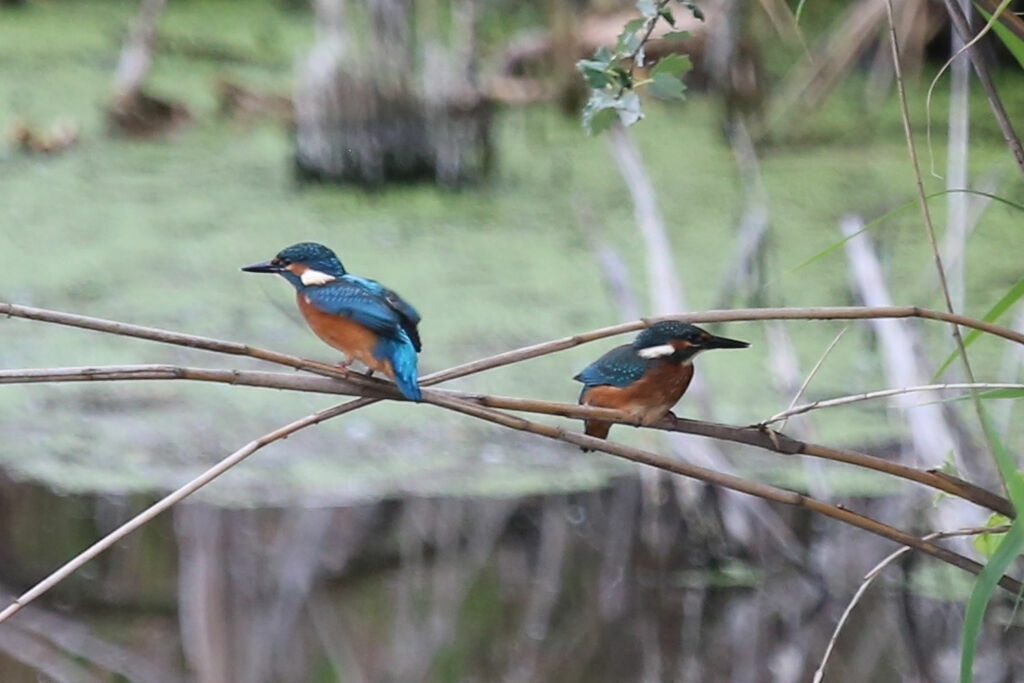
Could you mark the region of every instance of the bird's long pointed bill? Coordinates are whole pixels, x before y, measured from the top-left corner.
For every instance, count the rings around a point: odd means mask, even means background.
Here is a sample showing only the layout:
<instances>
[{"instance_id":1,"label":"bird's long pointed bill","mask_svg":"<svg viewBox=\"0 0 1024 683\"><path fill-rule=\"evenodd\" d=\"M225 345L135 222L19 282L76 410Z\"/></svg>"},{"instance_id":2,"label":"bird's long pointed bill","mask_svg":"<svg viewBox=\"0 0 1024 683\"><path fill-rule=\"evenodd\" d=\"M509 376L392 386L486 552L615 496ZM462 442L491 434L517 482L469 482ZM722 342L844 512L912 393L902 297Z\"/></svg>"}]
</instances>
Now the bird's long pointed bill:
<instances>
[{"instance_id":1,"label":"bird's long pointed bill","mask_svg":"<svg viewBox=\"0 0 1024 683\"><path fill-rule=\"evenodd\" d=\"M709 349L715 349L746 348L750 346L748 342L722 337L712 336L703 345L704 348Z\"/></svg>"},{"instance_id":2,"label":"bird's long pointed bill","mask_svg":"<svg viewBox=\"0 0 1024 683\"><path fill-rule=\"evenodd\" d=\"M283 269L271 261L262 262L242 267L241 270L246 272L265 273L278 273Z\"/></svg>"}]
</instances>

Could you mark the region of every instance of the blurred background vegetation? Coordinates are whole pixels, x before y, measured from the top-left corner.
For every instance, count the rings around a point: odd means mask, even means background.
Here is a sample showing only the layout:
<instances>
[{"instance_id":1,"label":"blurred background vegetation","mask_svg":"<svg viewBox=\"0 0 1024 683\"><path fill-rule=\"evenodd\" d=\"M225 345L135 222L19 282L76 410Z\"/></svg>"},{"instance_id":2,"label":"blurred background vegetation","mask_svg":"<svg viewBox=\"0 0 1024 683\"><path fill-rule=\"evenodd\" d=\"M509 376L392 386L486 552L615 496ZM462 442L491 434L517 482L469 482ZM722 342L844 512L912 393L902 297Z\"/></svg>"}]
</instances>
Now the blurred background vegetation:
<instances>
[{"instance_id":1,"label":"blurred background vegetation","mask_svg":"<svg viewBox=\"0 0 1024 683\"><path fill-rule=\"evenodd\" d=\"M630 2L552 0L182 1L28 0L0 4L0 250L0 299L240 341L330 362L338 360L304 327L285 283L242 275L238 269L301 239L333 246L350 271L383 281L423 313L421 371L428 372L497 352L622 321L657 308L631 196L607 139L585 135L578 117L586 91L574 63L614 37L636 12ZM369 681L374 680L808 680L833 624L860 579L891 547L790 510L777 510L797 546L727 534L717 492L679 486L611 459L507 433L422 406L380 404L273 445L73 577L47 601L0 628L0 679L9 680ZM677 46L696 62L685 103L645 100L646 119L628 132L646 167L690 309L755 305L842 305L862 301L839 243L843 216L874 220L914 200L880 2L828 2L797 3L712 1ZM0 583L18 592L161 494L261 433L330 404L330 397L183 383L5 386L0 396ZM782 409L839 330L850 327L806 390L808 401L892 386L870 325L794 321L781 337L770 325L731 323L723 333L753 342L751 351L702 356L698 364L715 420L749 425ZM911 556L855 617L831 665L832 681L951 680L967 578ZM0 327L0 364L6 368L141 362L218 365L208 354L10 319ZM923 529L933 500L849 467L810 465L737 447L725 454L740 473L819 494ZM941 79L929 113L924 90L950 53L951 36L940 4L902 0L897 5L915 127L931 125L936 174L925 177L928 192L946 189L949 80ZM980 317L1021 277L1018 209L971 198L969 239L949 248L964 275L962 312ZM909 209L871 228L871 239L894 303L943 308L919 215ZM949 454L908 455L904 414L883 402L821 412L791 428L818 440L940 466ZM615 342L607 340L452 383L458 388L563 401L576 399L575 372ZM1022 204L1024 187L976 81L968 101L970 186ZM982 644L979 681L1024 677L1020 627L1009 602L997 604ZM984 45L1011 118L1024 113L1024 77L998 43ZM983 338L972 356L980 379L1018 381L1018 358ZM953 347L946 328L913 325L924 372L932 372ZM615 437L659 449L660 438L619 427ZM738 257L751 214L758 215L754 254ZM943 408L955 432L968 420L960 403ZM1021 436L1011 405L999 415L1010 439ZM755 141L755 166L736 136L737 124ZM938 226L947 224L947 199L931 201ZM696 400L686 397L676 413L697 414Z\"/></svg>"}]
</instances>

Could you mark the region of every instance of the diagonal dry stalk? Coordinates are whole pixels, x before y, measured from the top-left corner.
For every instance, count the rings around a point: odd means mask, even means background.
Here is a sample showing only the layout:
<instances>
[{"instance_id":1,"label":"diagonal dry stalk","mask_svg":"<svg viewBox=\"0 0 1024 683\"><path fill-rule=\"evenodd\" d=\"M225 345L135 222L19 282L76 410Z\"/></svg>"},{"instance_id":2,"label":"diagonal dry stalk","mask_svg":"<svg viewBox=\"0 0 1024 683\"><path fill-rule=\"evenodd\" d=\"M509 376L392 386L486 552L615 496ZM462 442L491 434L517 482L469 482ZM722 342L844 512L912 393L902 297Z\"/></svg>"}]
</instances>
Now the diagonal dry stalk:
<instances>
[{"instance_id":1,"label":"diagonal dry stalk","mask_svg":"<svg viewBox=\"0 0 1024 683\"><path fill-rule=\"evenodd\" d=\"M889 21L889 31L902 120L911 163L913 169L918 199L935 264L936 270L947 309L950 314L955 314L945 271L937 243L935 232L925 192L912 129L902 73L901 59L893 14L893 0L886 0L886 9ZM973 374L958 326L952 325L952 332L965 367L965 371L969 381L975 382Z\"/></svg>"},{"instance_id":2,"label":"diagonal dry stalk","mask_svg":"<svg viewBox=\"0 0 1024 683\"><path fill-rule=\"evenodd\" d=\"M211 481L261 448L285 437L303 428L367 405L370 401L366 399L358 399L320 411L272 431L240 448L203 473L148 508L98 541L20 596L0 613L0 623L11 617L24 606L49 590L86 563L144 524Z\"/></svg>"},{"instance_id":3,"label":"diagonal dry stalk","mask_svg":"<svg viewBox=\"0 0 1024 683\"><path fill-rule=\"evenodd\" d=\"M667 417L649 428L690 434L747 445L786 455L802 455L849 464L921 484L1012 517L1014 512L1008 500L958 478L940 472L923 470L849 449L840 449L800 440L766 427L767 423L741 427L698 420ZM0 371L0 385L22 383L155 380L188 380L326 394L361 396L372 402L383 399L406 400L390 385L381 382L380 389L373 393L343 380L286 373L231 370L159 365L51 368ZM434 393L485 407L578 419L596 419L639 427L637 421L616 410L541 400L432 389ZM871 392L876 396L890 395L893 391Z\"/></svg>"},{"instance_id":4,"label":"diagonal dry stalk","mask_svg":"<svg viewBox=\"0 0 1024 683\"><path fill-rule=\"evenodd\" d=\"M315 413L278 429L250 443L94 544L13 602L0 615L0 623L16 613L25 604L37 598L115 542L210 481L263 446L313 424L375 402L379 396L394 396L394 389L386 383L355 376L323 364L235 343L2 303L0 312L18 316L238 355L246 355L289 366L338 377L373 395ZM444 392L429 390L423 393L425 402L503 426L602 451L657 468L777 502L800 506L909 546L976 574L982 566L952 551L921 540L895 528L849 510L790 491L684 463L664 456L525 420ZM670 316L666 319L782 319L835 317L844 318L868 317L867 309L841 308L811 309L754 309L687 316ZM747 433L729 440L757 444L769 441L775 451L796 453L829 452L842 461L849 461L850 452L794 442L783 446L785 436L765 429L747 428ZM644 326L645 320L509 352L523 360L595 339ZM1018 333L968 318L910 307L883 308L879 314L888 317L919 317L943 319L983 329L1020 342ZM514 362L507 353L424 377L424 385ZM965 496L999 498L993 494L945 475L918 472L917 476L928 475L963 487ZM1009 591L1021 588L1018 581L1004 576L999 583ZM240 384L241 371L226 371L221 380ZM703 423L689 433L704 433L720 426ZM677 429L693 421L673 420L671 428ZM555 403L559 415L575 407ZM506 402L539 403L516 399L500 399ZM93 377L103 377L103 371L91 373ZM164 374L175 375L162 365Z\"/></svg>"}]
</instances>

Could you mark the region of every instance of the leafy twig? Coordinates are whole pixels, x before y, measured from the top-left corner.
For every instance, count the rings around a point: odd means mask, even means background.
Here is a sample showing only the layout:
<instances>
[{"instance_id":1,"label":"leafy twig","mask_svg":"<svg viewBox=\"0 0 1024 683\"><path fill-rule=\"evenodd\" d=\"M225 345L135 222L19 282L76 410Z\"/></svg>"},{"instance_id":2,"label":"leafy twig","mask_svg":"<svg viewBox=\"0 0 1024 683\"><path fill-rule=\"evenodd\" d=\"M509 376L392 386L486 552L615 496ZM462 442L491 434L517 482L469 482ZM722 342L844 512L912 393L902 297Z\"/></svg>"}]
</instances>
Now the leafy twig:
<instances>
[{"instance_id":1,"label":"leafy twig","mask_svg":"<svg viewBox=\"0 0 1024 683\"><path fill-rule=\"evenodd\" d=\"M591 135L604 131L617 119L628 127L642 118L643 114L637 88L645 85L655 97L671 100L684 100L685 87L680 77L693 67L689 56L676 54L665 56L652 67L649 78L642 81L635 81L635 68L644 64L645 48L659 22L664 21L673 27L677 24L670 8L671 0L638 0L636 5L642 16L627 22L616 43L614 51L602 46L595 53L592 59L579 61L577 65L590 89L590 96L582 112L583 125ZM698 20L704 20L703 12L690 0L679 0ZM683 36L685 32L672 32L663 37Z\"/></svg>"}]
</instances>

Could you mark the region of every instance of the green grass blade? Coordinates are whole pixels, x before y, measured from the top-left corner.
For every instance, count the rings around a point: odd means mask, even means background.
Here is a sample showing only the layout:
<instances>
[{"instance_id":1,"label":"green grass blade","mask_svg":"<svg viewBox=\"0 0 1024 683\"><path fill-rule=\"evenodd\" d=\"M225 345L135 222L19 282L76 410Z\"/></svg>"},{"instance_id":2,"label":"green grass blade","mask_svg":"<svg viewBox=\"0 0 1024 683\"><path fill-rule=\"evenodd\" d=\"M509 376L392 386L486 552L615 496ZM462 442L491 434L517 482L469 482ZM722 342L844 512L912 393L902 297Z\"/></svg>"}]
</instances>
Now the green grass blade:
<instances>
[{"instance_id":1,"label":"green grass blade","mask_svg":"<svg viewBox=\"0 0 1024 683\"><path fill-rule=\"evenodd\" d=\"M806 0L799 0L797 7L795 11L795 22L798 26L806 1Z\"/></svg>"},{"instance_id":2,"label":"green grass blade","mask_svg":"<svg viewBox=\"0 0 1024 683\"><path fill-rule=\"evenodd\" d=\"M1000 22L997 21L992 27L994 31L1024 70L1024 41ZM987 12L983 8L976 4L975 7L983 16L987 22L991 20L991 14Z\"/></svg>"},{"instance_id":3,"label":"green grass blade","mask_svg":"<svg viewBox=\"0 0 1024 683\"><path fill-rule=\"evenodd\" d=\"M979 406L982 425L987 434L997 463L1017 515L1009 530L977 578L966 608L963 626L960 681L966 683L972 681L974 660L978 638L987 606L1000 578L1024 548L1024 517L1020 514L1024 507L1024 477L1018 469L1014 459L999 436L983 406Z\"/></svg>"},{"instance_id":4,"label":"green grass blade","mask_svg":"<svg viewBox=\"0 0 1024 683\"><path fill-rule=\"evenodd\" d=\"M1024 389L993 389L978 393L978 398L985 399L1013 399L1024 398Z\"/></svg>"},{"instance_id":5,"label":"green grass blade","mask_svg":"<svg viewBox=\"0 0 1024 683\"><path fill-rule=\"evenodd\" d=\"M1006 447L994 426L988 413L984 406L980 406L980 415L983 426L993 450L993 454L1007 489L1008 494L1015 510L1019 513L1024 510L1024 473L1019 471L1015 460ZM1018 518L1024 516L1018 513Z\"/></svg>"},{"instance_id":6,"label":"green grass blade","mask_svg":"<svg viewBox=\"0 0 1024 683\"><path fill-rule=\"evenodd\" d=\"M987 322L994 322L1000 317L1024 295L1024 277L1022 277L986 312L982 319ZM955 349L943 362L933 376L933 381L940 377L959 354L959 349ZM982 334L980 330L972 329L963 338L964 350Z\"/></svg>"},{"instance_id":7,"label":"green grass blade","mask_svg":"<svg viewBox=\"0 0 1024 683\"><path fill-rule=\"evenodd\" d=\"M973 675L973 666L978 638L987 606L1000 578L1012 562L1024 549L1024 521L1020 517L1013 523L991 558L977 578L966 607L963 626L960 683L971 683Z\"/></svg>"},{"instance_id":8,"label":"green grass blade","mask_svg":"<svg viewBox=\"0 0 1024 683\"><path fill-rule=\"evenodd\" d=\"M891 218L903 212L913 208L918 204L916 198L870 221L859 231L842 239L810 257L804 261L784 271L780 277L789 275L798 270L839 249L847 242L863 232L874 228ZM980 196L1002 203L1024 213L1024 205L1012 201L991 193L967 189L948 189L939 191L926 195L928 200L951 193L962 193Z\"/></svg>"}]
</instances>

